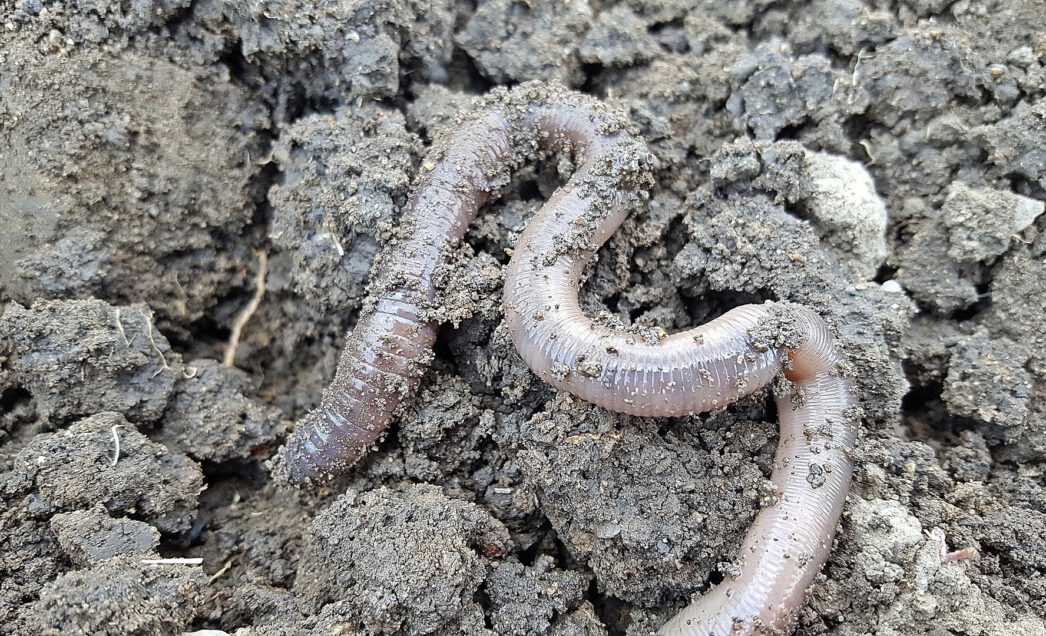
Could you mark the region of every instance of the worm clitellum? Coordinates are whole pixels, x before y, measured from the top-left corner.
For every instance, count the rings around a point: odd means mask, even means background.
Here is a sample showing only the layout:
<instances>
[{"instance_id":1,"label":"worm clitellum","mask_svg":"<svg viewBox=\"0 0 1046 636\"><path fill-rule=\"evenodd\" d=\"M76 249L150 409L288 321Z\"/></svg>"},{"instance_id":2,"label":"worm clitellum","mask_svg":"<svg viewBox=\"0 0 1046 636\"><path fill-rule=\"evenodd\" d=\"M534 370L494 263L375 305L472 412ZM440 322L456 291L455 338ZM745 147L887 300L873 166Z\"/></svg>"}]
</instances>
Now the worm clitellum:
<instances>
[{"instance_id":1,"label":"worm clitellum","mask_svg":"<svg viewBox=\"0 0 1046 636\"><path fill-rule=\"evenodd\" d=\"M401 398L418 387L438 328L426 318L426 310L440 301L432 276L461 239L478 210L534 152L570 152L576 167L568 183L556 191L526 226L507 269L504 296L507 328L522 358L544 381L609 410L641 416L680 416L713 410L768 385L782 370L791 387L777 393L781 435L772 474L778 501L760 511L737 556L738 571L676 615L660 632L667 635L779 633L790 630L814 578L826 560L849 487L857 427L852 386L837 370L840 358L828 327L814 311L800 306L767 304L741 306L706 324L650 343L590 320L579 307L578 291L584 267L620 224L647 181L646 150L620 118L590 97L529 83L511 91L498 90L431 155L403 217L401 236L385 250L376 269L386 282L372 293L373 301L349 337L332 383L323 394L321 406L300 423L277 462L277 477L298 484L342 474L382 435ZM764 337L772 323L783 327L781 337Z\"/></svg>"}]
</instances>

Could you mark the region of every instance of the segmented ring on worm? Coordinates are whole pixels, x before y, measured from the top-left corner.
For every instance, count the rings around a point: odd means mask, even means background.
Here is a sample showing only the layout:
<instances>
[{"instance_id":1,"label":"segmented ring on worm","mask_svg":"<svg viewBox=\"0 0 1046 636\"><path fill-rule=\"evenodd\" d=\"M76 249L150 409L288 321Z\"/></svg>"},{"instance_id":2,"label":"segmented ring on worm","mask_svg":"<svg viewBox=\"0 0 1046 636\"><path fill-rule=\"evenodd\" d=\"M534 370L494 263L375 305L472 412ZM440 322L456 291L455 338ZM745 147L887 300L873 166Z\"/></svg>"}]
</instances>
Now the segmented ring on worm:
<instances>
[{"instance_id":1,"label":"segmented ring on worm","mask_svg":"<svg viewBox=\"0 0 1046 636\"><path fill-rule=\"evenodd\" d=\"M529 83L511 91L495 90L476 116L463 122L433 153L402 218L401 238L385 250L379 265L386 281L346 341L333 382L323 393L321 405L301 422L277 460L276 476L296 485L345 473L383 434L401 399L416 389L431 354L438 327L425 317L440 295L433 278L479 210L533 153L570 151L577 166L569 182L555 192L527 224L506 272L504 299L507 328L521 357L544 381L604 408L634 415L660 417L699 413L726 405L769 384L782 370L793 386L792 394L777 397L781 435L771 478L777 490L777 503L760 511L738 554L739 572L681 611L659 633L673 635L777 633L791 629L813 579L827 558L854 469L849 454L856 440L855 401L851 385L838 371L840 360L831 332L818 314L806 307L770 304L741 306L708 323L650 344L592 321L580 309L577 293L585 266L616 229L649 181L645 147L631 134L624 120L590 97ZM753 336L769 323L788 323L795 340L771 342Z\"/></svg>"}]
</instances>

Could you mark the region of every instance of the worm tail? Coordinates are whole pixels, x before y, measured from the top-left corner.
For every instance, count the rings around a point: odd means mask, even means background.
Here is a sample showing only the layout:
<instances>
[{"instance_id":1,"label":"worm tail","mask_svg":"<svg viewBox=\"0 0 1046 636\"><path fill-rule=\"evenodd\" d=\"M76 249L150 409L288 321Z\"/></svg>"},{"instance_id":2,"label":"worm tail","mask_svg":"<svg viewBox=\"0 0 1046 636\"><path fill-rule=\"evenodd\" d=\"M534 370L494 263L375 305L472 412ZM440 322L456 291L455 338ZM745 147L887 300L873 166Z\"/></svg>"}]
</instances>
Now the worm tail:
<instances>
[{"instance_id":1,"label":"worm tail","mask_svg":"<svg viewBox=\"0 0 1046 636\"><path fill-rule=\"evenodd\" d=\"M436 325L422 322L417 306L394 294L378 302L373 311L363 317L347 340L334 380L323 394L320 407L306 415L274 463L274 478L282 483L299 484L324 481L343 473L385 434L388 423L403 397L416 391L436 334Z\"/></svg>"},{"instance_id":2,"label":"worm tail","mask_svg":"<svg viewBox=\"0 0 1046 636\"><path fill-rule=\"evenodd\" d=\"M853 462L850 453L856 441L858 423L854 407L856 403L850 383L835 370L838 359L831 336L823 322L809 309L800 313L808 332L807 341L793 355L794 371L798 371L794 393L777 398L781 433L771 478L777 491L777 501L759 512L737 555L738 572L681 611L659 631L662 636L714 636L790 633L812 583L828 557L852 478Z\"/></svg>"}]
</instances>

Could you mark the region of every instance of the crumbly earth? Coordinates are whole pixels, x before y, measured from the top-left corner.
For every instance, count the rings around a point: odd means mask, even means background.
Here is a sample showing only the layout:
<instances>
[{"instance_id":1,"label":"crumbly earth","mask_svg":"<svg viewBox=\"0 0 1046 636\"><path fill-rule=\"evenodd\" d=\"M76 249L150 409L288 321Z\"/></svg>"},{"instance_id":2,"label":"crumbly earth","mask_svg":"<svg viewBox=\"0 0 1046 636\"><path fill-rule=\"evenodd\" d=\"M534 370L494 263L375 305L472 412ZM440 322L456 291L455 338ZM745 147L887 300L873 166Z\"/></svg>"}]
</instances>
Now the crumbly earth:
<instances>
[{"instance_id":1,"label":"crumbly earth","mask_svg":"<svg viewBox=\"0 0 1046 636\"><path fill-rule=\"evenodd\" d=\"M524 165L474 224L446 270L438 315L445 320L432 368L377 448L346 478L317 490L293 491L272 485L264 463L297 418L315 404L371 286L389 283L370 266L392 234L429 148L490 88L533 79L557 81L601 98L632 121L650 150L655 185L589 270L581 301L591 315L650 337L701 323L741 303L777 300L812 305L835 328L865 412L855 483L831 557L799 619L798 635L1046 635L1046 9L1041 0L814 0L807 2L661 0L443 1L406 0L79 2L0 0L0 580L0 634L313 634L648 635L684 603L728 575L740 540L767 492L777 419L767 395L755 395L719 412L664 422L625 417L556 394L530 373L510 344L501 317L502 274L526 218L569 177L569 156ZM765 326L759 338L786 339L784 320ZM173 558L202 559L202 565L142 562Z\"/></svg>"}]
</instances>

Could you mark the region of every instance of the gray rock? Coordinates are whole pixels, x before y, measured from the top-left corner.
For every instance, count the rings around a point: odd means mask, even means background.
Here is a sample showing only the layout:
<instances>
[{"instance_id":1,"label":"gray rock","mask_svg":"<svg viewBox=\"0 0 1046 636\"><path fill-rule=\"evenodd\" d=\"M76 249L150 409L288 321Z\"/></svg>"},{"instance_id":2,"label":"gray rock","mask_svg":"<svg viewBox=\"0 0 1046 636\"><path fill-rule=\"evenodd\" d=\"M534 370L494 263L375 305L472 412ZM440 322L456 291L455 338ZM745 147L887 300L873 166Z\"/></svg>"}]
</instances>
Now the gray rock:
<instances>
[{"instance_id":1,"label":"gray rock","mask_svg":"<svg viewBox=\"0 0 1046 636\"><path fill-rule=\"evenodd\" d=\"M806 156L806 170L810 179L809 190L803 200L806 210L815 220L821 233L837 258L849 266L863 281L872 279L888 254L885 235L888 219L885 204L876 192L872 178L861 164L842 157L823 153L808 152Z\"/></svg>"}]
</instances>

